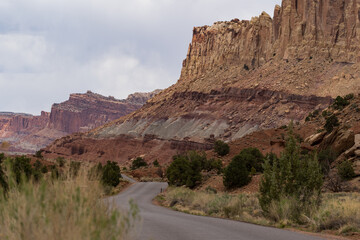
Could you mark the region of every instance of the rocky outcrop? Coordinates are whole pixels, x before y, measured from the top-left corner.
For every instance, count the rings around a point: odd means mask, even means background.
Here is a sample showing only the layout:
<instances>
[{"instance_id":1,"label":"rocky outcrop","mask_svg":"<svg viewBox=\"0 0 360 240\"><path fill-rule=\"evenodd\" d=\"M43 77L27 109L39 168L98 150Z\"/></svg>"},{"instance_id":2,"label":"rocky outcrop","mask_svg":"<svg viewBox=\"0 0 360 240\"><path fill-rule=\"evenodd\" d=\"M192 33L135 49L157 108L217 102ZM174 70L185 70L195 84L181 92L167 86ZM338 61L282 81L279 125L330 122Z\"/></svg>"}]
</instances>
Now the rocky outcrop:
<instances>
[{"instance_id":1,"label":"rocky outcrop","mask_svg":"<svg viewBox=\"0 0 360 240\"><path fill-rule=\"evenodd\" d=\"M213 26L194 27L193 37L184 61L179 82L156 95L139 110L120 119L83 135L87 139L105 139L116 138L123 134L142 140L147 135L154 135L165 140L187 140L203 144L210 136L228 141L239 139L255 130L278 127L292 121L299 122L314 110L322 110L331 103L331 99L337 96L360 91L360 57L359 42L360 35L359 0L283 0L281 6L276 6L273 19L266 12L248 21L235 20L224 22L216 22ZM317 139L314 146L323 139Z\"/></svg>"},{"instance_id":2,"label":"rocky outcrop","mask_svg":"<svg viewBox=\"0 0 360 240\"><path fill-rule=\"evenodd\" d=\"M113 97L106 97L93 93L89 91L84 94L71 94L69 100L62 103L52 105L51 113L41 112L41 116L35 116L27 114L9 113L0 113L0 142L8 142L11 147L7 150L19 152L33 152L42 148L49 144L56 139L67 135L71 133L88 131L94 128L119 118L140 108L148 99L160 91L159 90L149 93L138 93L132 94L126 99L122 100L118 100Z\"/></svg>"}]
</instances>

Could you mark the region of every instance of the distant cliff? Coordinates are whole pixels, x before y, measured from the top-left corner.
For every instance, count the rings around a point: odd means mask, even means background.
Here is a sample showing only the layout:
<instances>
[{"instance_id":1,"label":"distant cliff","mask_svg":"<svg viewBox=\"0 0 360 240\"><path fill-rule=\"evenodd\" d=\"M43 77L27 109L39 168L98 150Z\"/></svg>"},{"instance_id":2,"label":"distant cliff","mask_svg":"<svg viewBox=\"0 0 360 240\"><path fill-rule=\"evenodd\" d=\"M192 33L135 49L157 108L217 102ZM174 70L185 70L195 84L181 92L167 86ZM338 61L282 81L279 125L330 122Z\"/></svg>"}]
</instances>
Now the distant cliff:
<instances>
[{"instance_id":1,"label":"distant cliff","mask_svg":"<svg viewBox=\"0 0 360 240\"><path fill-rule=\"evenodd\" d=\"M17 113L10 113L6 112L0 113L0 142L9 142L11 151L35 151L45 146L58 138L71 133L88 131L109 122L117 119L138 109L150 98L160 91L159 90L149 93L136 93L132 94L126 99L122 100L118 100L113 97L105 97L101 95L93 93L89 91L84 94L71 94L69 100L62 103L53 105L50 113L42 112L40 116L35 116L27 114Z\"/></svg>"}]
</instances>

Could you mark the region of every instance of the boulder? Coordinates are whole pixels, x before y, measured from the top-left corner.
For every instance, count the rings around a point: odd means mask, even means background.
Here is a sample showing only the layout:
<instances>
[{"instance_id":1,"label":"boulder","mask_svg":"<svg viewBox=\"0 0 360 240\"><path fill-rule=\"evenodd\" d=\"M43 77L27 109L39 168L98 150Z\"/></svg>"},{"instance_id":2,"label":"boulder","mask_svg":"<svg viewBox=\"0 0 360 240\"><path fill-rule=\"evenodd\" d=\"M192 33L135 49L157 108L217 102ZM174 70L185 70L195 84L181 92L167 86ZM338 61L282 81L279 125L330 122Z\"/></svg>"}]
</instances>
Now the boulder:
<instances>
[{"instance_id":1,"label":"boulder","mask_svg":"<svg viewBox=\"0 0 360 240\"><path fill-rule=\"evenodd\" d=\"M324 138L326 134L325 130L324 132L319 133L312 135L305 139L305 142L307 142L312 146L319 144Z\"/></svg>"}]
</instances>

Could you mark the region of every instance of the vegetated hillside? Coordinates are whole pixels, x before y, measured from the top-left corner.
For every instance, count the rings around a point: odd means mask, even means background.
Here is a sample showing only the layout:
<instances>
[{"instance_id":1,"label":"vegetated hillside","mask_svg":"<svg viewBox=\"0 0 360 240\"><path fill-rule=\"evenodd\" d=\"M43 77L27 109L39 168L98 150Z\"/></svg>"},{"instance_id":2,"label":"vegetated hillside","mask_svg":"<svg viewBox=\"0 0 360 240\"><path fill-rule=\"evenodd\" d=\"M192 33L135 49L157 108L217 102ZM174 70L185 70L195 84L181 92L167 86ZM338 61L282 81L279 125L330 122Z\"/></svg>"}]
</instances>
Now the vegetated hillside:
<instances>
[{"instance_id":1,"label":"vegetated hillside","mask_svg":"<svg viewBox=\"0 0 360 240\"><path fill-rule=\"evenodd\" d=\"M110 121L117 119L138 109L150 98L160 91L159 90L149 93L136 93L132 94L126 99L122 100L118 100L112 97L105 97L101 95L93 93L89 91L84 94L71 94L69 100L52 106L51 113L42 112L40 116L35 116L27 114L15 113L0 113L0 140L3 146L1 150L6 151L29 152L33 152L47 145L56 139L76 132L84 132L100 126Z\"/></svg>"},{"instance_id":2,"label":"vegetated hillside","mask_svg":"<svg viewBox=\"0 0 360 240\"><path fill-rule=\"evenodd\" d=\"M248 21L233 20L229 22L218 22L211 26L197 27L193 29L193 37L178 82L153 98L136 112L81 136L73 136L66 141L56 143L45 150L52 155L65 154L72 157L95 160L101 160L102 156L94 158L93 150L83 140L100 141L104 139L112 139L113 144L121 140L122 135L134 137L140 144L149 134L163 141L185 141L205 144L211 139L219 139L233 141L259 129L277 128L292 121L300 121L315 109L321 110L332 104L332 98L352 92L359 92L360 68L359 48L360 36L359 6L355 0L346 1L284 0L281 6L275 6L274 19L265 13ZM79 144L85 149L81 153L68 150ZM140 149L136 146L136 151L151 155L148 149ZM119 155L115 160L124 161L123 155ZM161 159L167 160L165 151Z\"/></svg>"}]
</instances>

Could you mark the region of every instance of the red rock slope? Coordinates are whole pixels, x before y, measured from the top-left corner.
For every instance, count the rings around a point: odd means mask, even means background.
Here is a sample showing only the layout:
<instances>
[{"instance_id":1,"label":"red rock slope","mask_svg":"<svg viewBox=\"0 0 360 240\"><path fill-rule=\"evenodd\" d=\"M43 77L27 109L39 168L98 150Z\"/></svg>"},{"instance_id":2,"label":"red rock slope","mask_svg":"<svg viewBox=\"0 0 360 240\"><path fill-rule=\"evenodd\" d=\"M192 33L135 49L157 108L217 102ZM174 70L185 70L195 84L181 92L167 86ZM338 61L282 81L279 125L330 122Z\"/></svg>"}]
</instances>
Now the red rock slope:
<instances>
[{"instance_id":1,"label":"red rock slope","mask_svg":"<svg viewBox=\"0 0 360 240\"><path fill-rule=\"evenodd\" d=\"M56 139L67 135L71 133L87 131L128 114L138 109L150 98L160 91L158 90L151 93L139 93L131 94L126 100L118 100L112 97L106 97L93 93L89 91L84 94L71 94L69 100L62 103L53 105L50 113L42 112L40 116L33 116L28 114L6 113L0 113L0 142L5 142L10 144L3 144L7 149L1 149L6 150L24 152L32 152L44 147Z\"/></svg>"},{"instance_id":2,"label":"red rock slope","mask_svg":"<svg viewBox=\"0 0 360 240\"><path fill-rule=\"evenodd\" d=\"M45 150L54 156L58 153L70 157L96 160L90 146L84 139L99 141L106 139L119 139L124 135L137 138L140 143L148 135L167 141L186 141L206 144L209 138L220 138L228 141L238 139L258 129L277 127L287 123L291 120L300 121L313 109L323 109L331 103L331 98L360 90L360 8L358 0L334 0L330 1L304 0L283 0L281 6L275 6L274 19L265 13L248 21L233 20L229 22L218 22L211 26L197 27L193 29L193 37L178 82L153 98L139 110L114 122L94 130L85 135L75 136L63 142L58 142ZM73 155L69 149L80 142L85 151ZM113 160L125 161L124 155L113 156ZM148 149L144 149L143 154L150 154ZM112 151L110 146L106 151Z\"/></svg>"}]
</instances>

